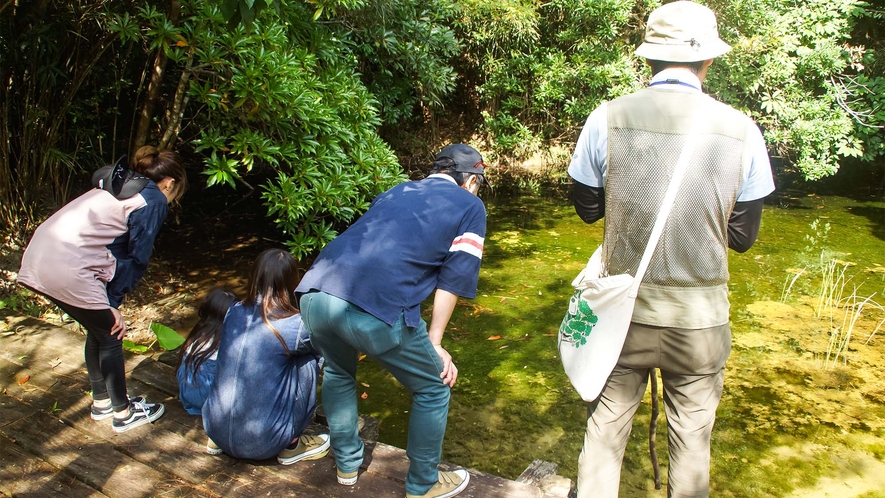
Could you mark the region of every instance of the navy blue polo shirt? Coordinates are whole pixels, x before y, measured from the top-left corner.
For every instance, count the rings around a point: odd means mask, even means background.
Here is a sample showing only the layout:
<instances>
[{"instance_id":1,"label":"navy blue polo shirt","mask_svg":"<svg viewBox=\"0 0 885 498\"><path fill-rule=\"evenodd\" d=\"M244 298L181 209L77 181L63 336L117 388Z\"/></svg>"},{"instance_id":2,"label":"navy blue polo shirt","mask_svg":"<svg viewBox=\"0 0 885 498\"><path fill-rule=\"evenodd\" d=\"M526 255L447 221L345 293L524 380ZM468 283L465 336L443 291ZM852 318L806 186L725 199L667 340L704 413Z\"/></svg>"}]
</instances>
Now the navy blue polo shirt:
<instances>
[{"instance_id":1,"label":"navy blue polo shirt","mask_svg":"<svg viewBox=\"0 0 885 498\"><path fill-rule=\"evenodd\" d=\"M379 319L391 325L404 313L406 326L415 327L420 321L420 303L438 288L466 298L475 298L486 227L486 210L480 199L458 185L447 175L432 175L424 180L405 182L379 195L365 214L323 249L295 291L299 296L312 290L322 291L354 304Z\"/></svg>"}]
</instances>

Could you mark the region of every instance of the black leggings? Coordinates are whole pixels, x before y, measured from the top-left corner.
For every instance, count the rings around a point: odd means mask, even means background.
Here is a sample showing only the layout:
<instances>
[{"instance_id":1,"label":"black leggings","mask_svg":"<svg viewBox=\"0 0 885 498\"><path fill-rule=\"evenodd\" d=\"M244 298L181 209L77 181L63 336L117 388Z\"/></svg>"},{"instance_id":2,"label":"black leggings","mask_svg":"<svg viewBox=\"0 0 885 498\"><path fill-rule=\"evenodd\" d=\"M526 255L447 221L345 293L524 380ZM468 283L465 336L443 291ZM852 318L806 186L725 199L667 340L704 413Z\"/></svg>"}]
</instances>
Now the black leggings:
<instances>
[{"instance_id":1,"label":"black leggings","mask_svg":"<svg viewBox=\"0 0 885 498\"><path fill-rule=\"evenodd\" d=\"M97 310L83 309L49 298L61 309L86 329L87 333L85 348L85 361L94 400L103 400L110 399L115 412L126 410L129 406L129 400L127 396L122 341L110 333L114 323L114 316L109 308Z\"/></svg>"}]
</instances>

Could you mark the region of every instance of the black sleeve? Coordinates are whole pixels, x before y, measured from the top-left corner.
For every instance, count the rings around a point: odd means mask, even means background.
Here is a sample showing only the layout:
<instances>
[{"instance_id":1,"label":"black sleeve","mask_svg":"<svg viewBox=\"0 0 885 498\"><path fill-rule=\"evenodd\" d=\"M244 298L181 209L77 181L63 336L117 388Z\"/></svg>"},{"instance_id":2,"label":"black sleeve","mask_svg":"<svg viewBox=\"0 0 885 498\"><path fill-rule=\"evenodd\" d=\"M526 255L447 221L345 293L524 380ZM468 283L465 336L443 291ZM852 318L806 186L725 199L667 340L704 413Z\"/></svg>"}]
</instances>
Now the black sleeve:
<instances>
[{"instance_id":1,"label":"black sleeve","mask_svg":"<svg viewBox=\"0 0 885 498\"><path fill-rule=\"evenodd\" d=\"M572 199L576 212L585 223L593 223L604 217L605 211L605 199L604 188L588 186L577 181L573 181Z\"/></svg>"},{"instance_id":2,"label":"black sleeve","mask_svg":"<svg viewBox=\"0 0 885 498\"><path fill-rule=\"evenodd\" d=\"M727 232L728 240L728 247L740 253L746 252L753 245L757 238L760 226L763 204L763 199L744 202L737 202L731 215L729 220Z\"/></svg>"}]
</instances>

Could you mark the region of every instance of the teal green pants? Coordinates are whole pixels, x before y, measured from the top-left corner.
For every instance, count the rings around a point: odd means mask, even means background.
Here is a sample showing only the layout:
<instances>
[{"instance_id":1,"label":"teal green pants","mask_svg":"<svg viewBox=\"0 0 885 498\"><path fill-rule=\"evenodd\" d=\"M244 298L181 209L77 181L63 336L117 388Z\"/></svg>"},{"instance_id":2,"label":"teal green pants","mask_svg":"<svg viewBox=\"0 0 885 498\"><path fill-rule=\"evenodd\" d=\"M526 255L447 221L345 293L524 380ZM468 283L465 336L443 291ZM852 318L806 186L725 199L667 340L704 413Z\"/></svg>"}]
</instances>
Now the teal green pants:
<instances>
[{"instance_id":1,"label":"teal green pants","mask_svg":"<svg viewBox=\"0 0 885 498\"><path fill-rule=\"evenodd\" d=\"M346 301L322 292L312 292L302 296L300 302L302 317L313 345L326 358L322 387L322 400L330 431L330 439L338 468L343 472L356 471L362 462L364 446L358 435L358 405L356 383L356 375L359 353L363 352L379 363L413 394L408 431L407 455L411 463L405 482L406 493L423 496L438 480L438 468L446 426L451 389L441 381L442 362L430 342L424 320L415 328L406 327L403 315L391 326Z\"/></svg>"}]
</instances>

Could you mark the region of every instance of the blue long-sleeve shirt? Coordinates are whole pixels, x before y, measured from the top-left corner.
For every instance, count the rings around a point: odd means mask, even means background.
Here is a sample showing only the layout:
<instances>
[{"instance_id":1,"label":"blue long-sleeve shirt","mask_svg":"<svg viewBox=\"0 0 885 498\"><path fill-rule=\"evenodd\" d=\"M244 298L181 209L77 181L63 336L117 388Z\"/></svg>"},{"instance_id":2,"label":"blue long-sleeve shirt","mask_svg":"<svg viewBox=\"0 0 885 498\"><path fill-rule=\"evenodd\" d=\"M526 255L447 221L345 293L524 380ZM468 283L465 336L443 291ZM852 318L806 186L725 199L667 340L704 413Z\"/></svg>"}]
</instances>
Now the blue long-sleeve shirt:
<instances>
[{"instance_id":1,"label":"blue long-sleeve shirt","mask_svg":"<svg viewBox=\"0 0 885 498\"><path fill-rule=\"evenodd\" d=\"M135 211L129 216L128 223L129 231L119 236L107 247L117 260L114 278L107 284L107 293L110 306L116 308L123 302L124 297L139 281L146 270L153 248L156 237L168 213L168 203L167 199L154 182L149 182L140 193L145 199L148 205Z\"/></svg>"}]
</instances>

